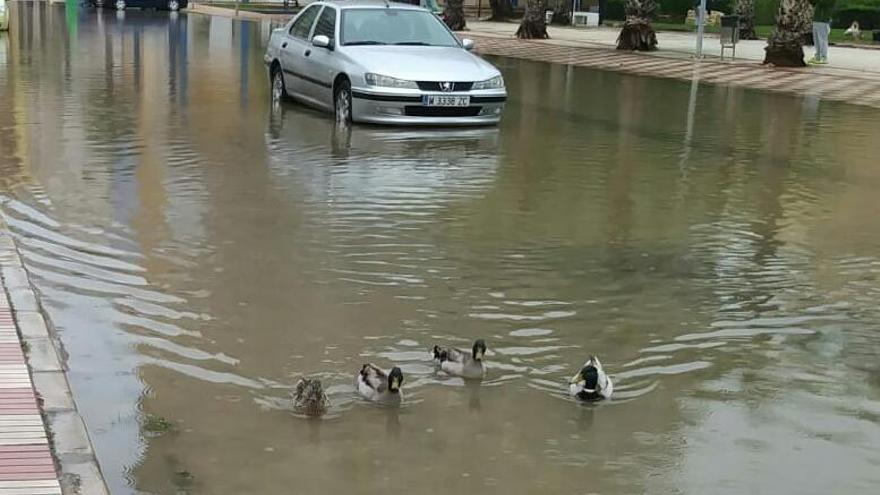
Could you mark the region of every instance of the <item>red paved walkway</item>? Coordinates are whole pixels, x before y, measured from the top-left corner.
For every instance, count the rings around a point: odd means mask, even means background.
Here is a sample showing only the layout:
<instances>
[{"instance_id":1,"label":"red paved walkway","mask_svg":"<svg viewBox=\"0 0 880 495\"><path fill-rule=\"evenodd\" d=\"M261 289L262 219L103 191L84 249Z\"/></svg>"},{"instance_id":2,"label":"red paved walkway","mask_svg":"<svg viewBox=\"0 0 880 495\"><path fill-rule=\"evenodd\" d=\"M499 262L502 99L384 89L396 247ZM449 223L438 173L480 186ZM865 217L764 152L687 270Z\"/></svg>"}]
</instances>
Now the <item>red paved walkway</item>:
<instances>
[{"instance_id":1,"label":"red paved walkway","mask_svg":"<svg viewBox=\"0 0 880 495\"><path fill-rule=\"evenodd\" d=\"M60 495L61 491L42 419L5 290L0 281L0 495Z\"/></svg>"}]
</instances>

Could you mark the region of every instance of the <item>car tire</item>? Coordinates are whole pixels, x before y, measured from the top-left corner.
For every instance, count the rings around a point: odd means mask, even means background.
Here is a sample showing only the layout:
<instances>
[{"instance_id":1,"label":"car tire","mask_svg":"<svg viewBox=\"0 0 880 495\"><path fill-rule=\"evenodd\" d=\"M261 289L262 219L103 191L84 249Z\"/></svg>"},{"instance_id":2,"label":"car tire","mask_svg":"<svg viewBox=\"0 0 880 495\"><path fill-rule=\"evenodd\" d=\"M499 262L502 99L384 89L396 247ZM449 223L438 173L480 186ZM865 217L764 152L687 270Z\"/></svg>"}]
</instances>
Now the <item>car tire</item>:
<instances>
[{"instance_id":1,"label":"car tire","mask_svg":"<svg viewBox=\"0 0 880 495\"><path fill-rule=\"evenodd\" d=\"M124 11L126 7L126 3L125 0L115 0L114 5L116 10L119 11Z\"/></svg>"},{"instance_id":2,"label":"car tire","mask_svg":"<svg viewBox=\"0 0 880 495\"><path fill-rule=\"evenodd\" d=\"M167 5L167 9L172 12L176 12L180 9L180 4L178 0L168 0Z\"/></svg>"},{"instance_id":3,"label":"car tire","mask_svg":"<svg viewBox=\"0 0 880 495\"><path fill-rule=\"evenodd\" d=\"M284 81L283 72L279 63L272 64L272 69L270 74L271 78L271 94L273 103L275 102L279 102L289 97Z\"/></svg>"},{"instance_id":4,"label":"car tire","mask_svg":"<svg viewBox=\"0 0 880 495\"><path fill-rule=\"evenodd\" d=\"M353 121L352 114L352 100L351 85L349 79L344 79L336 85L334 96L334 111L337 124L349 124Z\"/></svg>"}]
</instances>

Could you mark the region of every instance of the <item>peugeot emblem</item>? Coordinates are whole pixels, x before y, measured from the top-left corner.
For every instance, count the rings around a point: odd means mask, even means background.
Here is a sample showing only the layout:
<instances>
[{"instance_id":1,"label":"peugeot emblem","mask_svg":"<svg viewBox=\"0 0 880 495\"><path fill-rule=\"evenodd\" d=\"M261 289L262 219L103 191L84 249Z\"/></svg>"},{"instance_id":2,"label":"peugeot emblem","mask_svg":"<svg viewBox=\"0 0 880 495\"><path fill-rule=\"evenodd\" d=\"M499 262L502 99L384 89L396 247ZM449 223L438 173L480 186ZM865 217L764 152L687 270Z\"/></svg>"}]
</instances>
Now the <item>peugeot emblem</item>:
<instances>
[{"instance_id":1,"label":"peugeot emblem","mask_svg":"<svg viewBox=\"0 0 880 495\"><path fill-rule=\"evenodd\" d=\"M441 81L440 86L441 91L446 92L450 92L454 90L454 83L452 82L442 82Z\"/></svg>"}]
</instances>

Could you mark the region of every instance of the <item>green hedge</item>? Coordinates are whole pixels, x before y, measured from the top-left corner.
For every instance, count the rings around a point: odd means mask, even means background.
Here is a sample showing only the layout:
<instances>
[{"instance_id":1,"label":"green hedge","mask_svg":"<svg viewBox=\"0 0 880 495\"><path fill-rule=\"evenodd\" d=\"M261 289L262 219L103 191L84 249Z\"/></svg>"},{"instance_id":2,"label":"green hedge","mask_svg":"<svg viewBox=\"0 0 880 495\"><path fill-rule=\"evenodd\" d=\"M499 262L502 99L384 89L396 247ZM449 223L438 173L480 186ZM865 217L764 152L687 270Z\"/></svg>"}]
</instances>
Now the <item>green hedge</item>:
<instances>
[{"instance_id":1,"label":"green hedge","mask_svg":"<svg viewBox=\"0 0 880 495\"><path fill-rule=\"evenodd\" d=\"M833 26L839 28L848 28L854 20L859 22L860 30L865 31L876 29L880 29L880 9L868 8L852 8L848 9L838 9L833 18Z\"/></svg>"},{"instance_id":2,"label":"green hedge","mask_svg":"<svg viewBox=\"0 0 880 495\"><path fill-rule=\"evenodd\" d=\"M833 16L833 26L841 28L846 28L850 26L853 21L858 21L861 30L880 29L880 0L838 0L835 13Z\"/></svg>"},{"instance_id":3,"label":"green hedge","mask_svg":"<svg viewBox=\"0 0 880 495\"><path fill-rule=\"evenodd\" d=\"M685 19L689 10L693 8L697 0L659 0L659 7L660 14L683 20ZM728 14L733 13L733 9L735 4L735 0L707 0L707 9L711 11L719 11Z\"/></svg>"},{"instance_id":4,"label":"green hedge","mask_svg":"<svg viewBox=\"0 0 880 495\"><path fill-rule=\"evenodd\" d=\"M858 21L862 30L880 29L880 0L838 0L833 18L835 27L842 28L848 27L854 20ZM683 22L688 10L692 8L694 0L659 0L660 5L659 12L663 16L674 22ZM755 0L755 16L757 25L773 25L778 8L779 0ZM605 18L609 20L625 20L624 0L607 0ZM727 13L733 13L736 0L707 0L715 9Z\"/></svg>"},{"instance_id":5,"label":"green hedge","mask_svg":"<svg viewBox=\"0 0 880 495\"><path fill-rule=\"evenodd\" d=\"M663 16L668 18L670 22L683 22L689 9L693 8L694 0L659 0L659 13ZM764 24L772 24L775 20L775 15L779 0L756 0L756 18L761 24L762 3L767 6L763 9L768 12ZM624 0L607 0L605 19L614 20L625 20ZM707 4L716 10L726 13L733 13L736 0L707 0Z\"/></svg>"},{"instance_id":6,"label":"green hedge","mask_svg":"<svg viewBox=\"0 0 880 495\"><path fill-rule=\"evenodd\" d=\"M756 25L771 25L775 24L775 19L779 4L779 0L755 0L755 15Z\"/></svg>"},{"instance_id":7,"label":"green hedge","mask_svg":"<svg viewBox=\"0 0 880 495\"><path fill-rule=\"evenodd\" d=\"M624 1L622 0L607 0L606 7L606 11L602 19L615 20L619 20L617 21L625 20Z\"/></svg>"}]
</instances>

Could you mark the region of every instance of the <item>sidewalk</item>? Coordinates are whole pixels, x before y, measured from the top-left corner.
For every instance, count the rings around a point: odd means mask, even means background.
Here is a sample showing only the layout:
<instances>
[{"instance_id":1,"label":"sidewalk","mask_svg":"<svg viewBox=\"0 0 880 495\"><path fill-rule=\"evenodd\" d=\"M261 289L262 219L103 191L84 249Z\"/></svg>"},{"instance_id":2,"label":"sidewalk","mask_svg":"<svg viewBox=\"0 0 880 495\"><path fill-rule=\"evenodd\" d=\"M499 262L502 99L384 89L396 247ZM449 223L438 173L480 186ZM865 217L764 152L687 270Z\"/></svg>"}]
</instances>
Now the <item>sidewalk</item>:
<instances>
[{"instance_id":1,"label":"sidewalk","mask_svg":"<svg viewBox=\"0 0 880 495\"><path fill-rule=\"evenodd\" d=\"M0 215L0 495L107 495L107 491L82 420L74 404L64 370L37 299L13 240Z\"/></svg>"},{"instance_id":2,"label":"sidewalk","mask_svg":"<svg viewBox=\"0 0 880 495\"><path fill-rule=\"evenodd\" d=\"M829 65L810 69L820 70L837 69L858 72L865 72L872 77L880 75L880 50L849 47L831 46L829 50ZM550 43L598 48L615 48L619 29L602 27L589 29L549 26ZM695 52L696 40L696 33L662 31L657 33L658 43L658 50L650 55L692 57ZM513 36L517 28L517 23L490 22L469 20L467 27L471 34L487 36ZM737 44L736 57L741 62L762 63L767 40L742 40ZM711 59L720 57L720 41L717 34L706 34L703 43L703 54ZM807 59L813 55L813 47L803 47ZM725 56L730 55L727 50Z\"/></svg>"},{"instance_id":3,"label":"sidewalk","mask_svg":"<svg viewBox=\"0 0 880 495\"><path fill-rule=\"evenodd\" d=\"M38 407L37 398L25 359L8 297L0 281L0 493L62 494L43 421ZM12 278L12 267L7 268L8 262L1 258L5 272L9 271L7 277ZM12 241L4 237L4 244L8 247Z\"/></svg>"},{"instance_id":4,"label":"sidewalk","mask_svg":"<svg viewBox=\"0 0 880 495\"><path fill-rule=\"evenodd\" d=\"M578 29L551 27L549 40L519 40L515 38L516 24L470 21L467 31L458 33L460 37L472 38L476 43L475 49L478 53L623 72L646 76L669 78L687 81L789 93L880 108L880 51L855 48L832 47L828 58L839 57L837 65L800 68L777 68L763 64L763 41L750 41L742 57L732 62L711 56L712 50L718 51L717 38L704 39L705 53L711 54L699 62L693 59L693 47L688 45L688 40L693 41L693 35L686 33L658 33L659 49L653 52L628 52L616 50L617 29Z\"/></svg>"},{"instance_id":5,"label":"sidewalk","mask_svg":"<svg viewBox=\"0 0 880 495\"><path fill-rule=\"evenodd\" d=\"M214 6L193 2L188 5L186 12L199 14L234 18L236 17L234 9L224 7ZM283 23L287 22L294 15L290 14L268 14L248 11L246 10L239 10L237 18L245 20L268 20ZM305 6L314 0L301 0L300 5Z\"/></svg>"}]
</instances>

